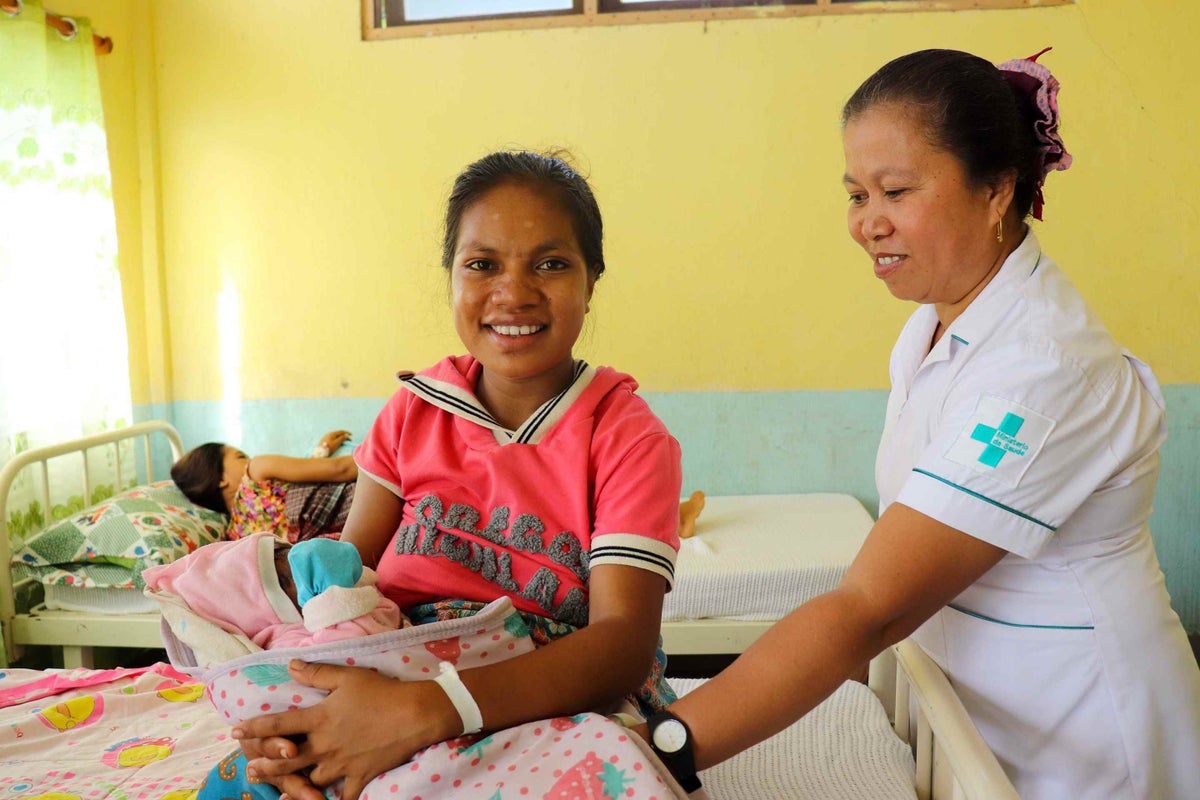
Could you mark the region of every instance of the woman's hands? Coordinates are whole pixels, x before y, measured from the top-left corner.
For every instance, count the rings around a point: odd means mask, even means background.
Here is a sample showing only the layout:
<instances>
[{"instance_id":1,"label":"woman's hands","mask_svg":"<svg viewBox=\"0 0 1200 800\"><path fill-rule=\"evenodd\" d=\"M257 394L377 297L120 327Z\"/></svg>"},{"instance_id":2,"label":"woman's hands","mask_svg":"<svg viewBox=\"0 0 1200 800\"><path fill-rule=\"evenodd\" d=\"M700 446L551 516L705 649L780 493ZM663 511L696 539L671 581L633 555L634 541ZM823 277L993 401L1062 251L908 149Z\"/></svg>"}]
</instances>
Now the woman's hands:
<instances>
[{"instance_id":1,"label":"woman's hands","mask_svg":"<svg viewBox=\"0 0 1200 800\"><path fill-rule=\"evenodd\" d=\"M319 449L323 448L327 455L331 455L337 451L342 445L350 439L352 435L349 431L341 430L336 430L325 434L320 440L318 446Z\"/></svg>"},{"instance_id":2,"label":"woman's hands","mask_svg":"<svg viewBox=\"0 0 1200 800\"><path fill-rule=\"evenodd\" d=\"M288 739L277 737L264 739L245 738L238 741L247 760L248 776L252 782L266 782L278 789L282 794L297 800L325 800L325 794L318 789L303 775L294 773L269 777L264 775L258 766L249 766L260 759L284 759L295 758L297 751L297 745Z\"/></svg>"},{"instance_id":3,"label":"woman's hands","mask_svg":"<svg viewBox=\"0 0 1200 800\"><path fill-rule=\"evenodd\" d=\"M442 690L433 680L404 682L367 669L294 661L289 664L289 674L299 683L331 692L323 701L309 708L258 717L239 724L232 733L242 744L253 771L296 800L323 800L323 795L315 787L324 787L344 777L343 800L354 800L373 778L409 760L418 750L456 735L462 731L462 720ZM297 746L284 737L304 736L302 743Z\"/></svg>"}]
</instances>

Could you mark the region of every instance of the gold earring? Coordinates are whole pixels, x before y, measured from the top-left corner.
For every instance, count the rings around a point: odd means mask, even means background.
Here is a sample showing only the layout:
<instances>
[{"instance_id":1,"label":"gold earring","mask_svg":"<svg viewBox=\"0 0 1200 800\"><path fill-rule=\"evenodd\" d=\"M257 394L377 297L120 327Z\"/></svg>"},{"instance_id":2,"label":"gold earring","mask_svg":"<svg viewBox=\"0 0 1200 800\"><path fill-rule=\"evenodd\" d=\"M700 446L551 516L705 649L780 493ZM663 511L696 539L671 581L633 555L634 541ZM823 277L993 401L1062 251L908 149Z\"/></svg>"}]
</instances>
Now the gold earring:
<instances>
[{"instance_id":1,"label":"gold earring","mask_svg":"<svg viewBox=\"0 0 1200 800\"><path fill-rule=\"evenodd\" d=\"M996 239L998 243L1003 243L1003 230L1002 217L997 224Z\"/></svg>"}]
</instances>

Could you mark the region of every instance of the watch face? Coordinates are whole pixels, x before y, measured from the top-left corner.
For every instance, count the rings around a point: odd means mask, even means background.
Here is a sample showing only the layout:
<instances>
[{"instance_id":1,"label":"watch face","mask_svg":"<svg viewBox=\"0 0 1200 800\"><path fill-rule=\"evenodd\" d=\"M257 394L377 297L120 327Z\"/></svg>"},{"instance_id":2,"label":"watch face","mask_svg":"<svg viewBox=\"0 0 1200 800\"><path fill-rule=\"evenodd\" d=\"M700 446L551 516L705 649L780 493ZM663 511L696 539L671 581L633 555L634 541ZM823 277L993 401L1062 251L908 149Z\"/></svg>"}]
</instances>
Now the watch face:
<instances>
[{"instance_id":1,"label":"watch face","mask_svg":"<svg viewBox=\"0 0 1200 800\"><path fill-rule=\"evenodd\" d=\"M654 746L663 753L674 753L680 751L687 742L687 731L683 724L677 720L669 719L659 724L655 729L652 736Z\"/></svg>"}]
</instances>

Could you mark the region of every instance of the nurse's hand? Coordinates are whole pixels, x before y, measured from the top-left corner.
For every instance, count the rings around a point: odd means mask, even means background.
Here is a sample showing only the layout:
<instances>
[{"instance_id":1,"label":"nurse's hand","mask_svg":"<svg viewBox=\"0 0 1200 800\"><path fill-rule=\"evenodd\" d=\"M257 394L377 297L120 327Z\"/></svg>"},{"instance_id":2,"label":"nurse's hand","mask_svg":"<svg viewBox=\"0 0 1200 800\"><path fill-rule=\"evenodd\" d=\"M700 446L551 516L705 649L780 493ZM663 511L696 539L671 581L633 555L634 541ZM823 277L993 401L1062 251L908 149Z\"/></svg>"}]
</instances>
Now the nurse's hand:
<instances>
[{"instance_id":1,"label":"nurse's hand","mask_svg":"<svg viewBox=\"0 0 1200 800\"><path fill-rule=\"evenodd\" d=\"M311 786L325 787L343 778L342 800L356 800L366 784L381 774L409 760L417 751L460 733L463 722L440 686L431 680L406 682L387 677L368 669L293 661L289 665L290 676L301 684L330 691L321 702L308 708L258 717L239 724L234 731L235 738L303 737L293 758L255 760L254 767L269 781L306 771ZM288 785L301 787L300 793L286 792L299 800L318 800L318 796L307 792L301 784L289 780Z\"/></svg>"}]
</instances>

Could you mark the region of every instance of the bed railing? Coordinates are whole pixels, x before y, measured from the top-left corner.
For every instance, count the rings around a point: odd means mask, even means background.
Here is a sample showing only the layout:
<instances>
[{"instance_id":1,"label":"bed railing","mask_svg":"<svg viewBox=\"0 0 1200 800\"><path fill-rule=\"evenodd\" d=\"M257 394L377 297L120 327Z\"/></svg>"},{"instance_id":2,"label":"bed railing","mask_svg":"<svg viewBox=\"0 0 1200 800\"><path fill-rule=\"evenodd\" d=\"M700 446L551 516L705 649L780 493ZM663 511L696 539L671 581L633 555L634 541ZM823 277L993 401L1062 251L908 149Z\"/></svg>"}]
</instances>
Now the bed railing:
<instances>
[{"instance_id":1,"label":"bed railing","mask_svg":"<svg viewBox=\"0 0 1200 800\"><path fill-rule=\"evenodd\" d=\"M918 800L1020 800L1012 783L974 725L946 676L931 658L915 643L905 640L889 649L900 669L894 669L895 684L894 707L894 728L898 736L913 747L916 758L915 788ZM913 727L910 712L910 699L915 699L916 719ZM872 664L874 671L878 665L886 674L887 666Z\"/></svg>"},{"instance_id":2,"label":"bed railing","mask_svg":"<svg viewBox=\"0 0 1200 800\"><path fill-rule=\"evenodd\" d=\"M0 588L0 626L3 630L3 651L0 655L0 666L7 666L9 656L17 658L19 645L45 642L24 641L15 633L15 591L24 581L15 585L12 579L11 562L12 553L7 522L9 489L20 472L31 465L40 465L42 510L45 526L53 523L49 464L50 460L77 455L80 459L84 498L90 498L92 489L87 452L102 447L112 447L115 452L114 462L115 486L123 486L124 474L119 443L131 439L143 438L146 482L154 480L151 435L160 434L166 437L172 452L172 462L182 456L183 448L179 434L170 424L162 421L149 421L60 444L33 449L16 455L0 469ZM52 643L77 648L80 642L64 641ZM131 476L137 476L137 462L127 465ZM87 617L80 616L81 622Z\"/></svg>"}]
</instances>

